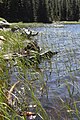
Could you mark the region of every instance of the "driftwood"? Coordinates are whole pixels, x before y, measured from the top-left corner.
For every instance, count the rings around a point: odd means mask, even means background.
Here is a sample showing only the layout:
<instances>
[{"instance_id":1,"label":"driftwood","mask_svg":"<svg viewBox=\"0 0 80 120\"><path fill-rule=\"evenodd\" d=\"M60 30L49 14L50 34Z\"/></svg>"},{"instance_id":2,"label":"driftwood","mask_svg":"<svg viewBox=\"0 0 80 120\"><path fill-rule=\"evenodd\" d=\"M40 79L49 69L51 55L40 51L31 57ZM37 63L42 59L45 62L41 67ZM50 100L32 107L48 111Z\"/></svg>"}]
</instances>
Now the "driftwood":
<instances>
[{"instance_id":1,"label":"driftwood","mask_svg":"<svg viewBox=\"0 0 80 120\"><path fill-rule=\"evenodd\" d=\"M59 52L52 52L51 50L47 50L47 51L40 53L40 58L51 58L52 56L57 54Z\"/></svg>"},{"instance_id":2,"label":"driftwood","mask_svg":"<svg viewBox=\"0 0 80 120\"><path fill-rule=\"evenodd\" d=\"M36 56L38 61L42 60L40 59L46 59L44 58L48 59L46 58L51 58L52 56L57 54L59 52L53 52L49 50L50 51L46 51L42 53L35 52L37 51L29 50L31 51L24 51L24 53L10 53L3 55L4 60L8 60L13 59L16 57L21 58L26 58L31 60L34 59L35 55L38 55Z\"/></svg>"},{"instance_id":3,"label":"driftwood","mask_svg":"<svg viewBox=\"0 0 80 120\"><path fill-rule=\"evenodd\" d=\"M25 51L25 53L24 54L16 53L10 53L3 55L3 59L8 61L8 60L16 58L16 57L21 58L26 58L30 59L34 57L34 53L34 51L30 51L30 53L27 52L29 51ZM37 53L35 53L35 54L39 54Z\"/></svg>"},{"instance_id":4,"label":"driftwood","mask_svg":"<svg viewBox=\"0 0 80 120\"><path fill-rule=\"evenodd\" d=\"M17 53L9 53L4 55L3 56L4 60L8 60L13 59L17 57L19 58L23 57L27 57L27 54L22 54L24 55Z\"/></svg>"}]
</instances>

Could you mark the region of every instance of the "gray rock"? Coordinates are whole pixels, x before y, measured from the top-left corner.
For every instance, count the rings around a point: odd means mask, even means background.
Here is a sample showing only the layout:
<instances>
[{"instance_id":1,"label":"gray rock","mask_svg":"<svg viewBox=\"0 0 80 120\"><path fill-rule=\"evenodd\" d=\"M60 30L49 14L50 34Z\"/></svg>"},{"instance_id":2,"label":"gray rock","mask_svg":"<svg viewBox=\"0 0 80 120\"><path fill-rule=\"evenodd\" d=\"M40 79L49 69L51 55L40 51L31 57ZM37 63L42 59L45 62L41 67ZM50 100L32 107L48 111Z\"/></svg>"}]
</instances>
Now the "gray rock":
<instances>
[{"instance_id":1,"label":"gray rock","mask_svg":"<svg viewBox=\"0 0 80 120\"><path fill-rule=\"evenodd\" d=\"M38 34L38 32L28 29L24 28L21 30L23 30L23 34L24 32L27 36L29 38L33 36L39 35Z\"/></svg>"},{"instance_id":2,"label":"gray rock","mask_svg":"<svg viewBox=\"0 0 80 120\"><path fill-rule=\"evenodd\" d=\"M7 28L10 27L11 24L9 23L5 20L1 21L0 22L0 28L5 28L3 27Z\"/></svg>"}]
</instances>

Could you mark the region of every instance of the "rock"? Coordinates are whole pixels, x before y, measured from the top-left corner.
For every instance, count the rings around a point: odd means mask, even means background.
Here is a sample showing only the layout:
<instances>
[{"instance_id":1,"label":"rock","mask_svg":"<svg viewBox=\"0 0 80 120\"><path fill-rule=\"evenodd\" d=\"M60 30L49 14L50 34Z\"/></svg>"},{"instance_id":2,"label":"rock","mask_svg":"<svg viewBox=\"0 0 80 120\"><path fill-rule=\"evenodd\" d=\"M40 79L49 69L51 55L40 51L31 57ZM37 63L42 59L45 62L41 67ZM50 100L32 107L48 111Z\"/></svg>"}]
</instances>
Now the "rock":
<instances>
[{"instance_id":1,"label":"rock","mask_svg":"<svg viewBox=\"0 0 80 120\"><path fill-rule=\"evenodd\" d=\"M0 28L5 28L3 27L7 28L10 27L11 24L9 23L5 20L1 21L0 22Z\"/></svg>"},{"instance_id":2,"label":"rock","mask_svg":"<svg viewBox=\"0 0 80 120\"><path fill-rule=\"evenodd\" d=\"M22 31L23 29L23 34L24 32L27 36L29 38L33 36L39 35L38 34L38 32L30 30L30 29L23 28Z\"/></svg>"}]
</instances>

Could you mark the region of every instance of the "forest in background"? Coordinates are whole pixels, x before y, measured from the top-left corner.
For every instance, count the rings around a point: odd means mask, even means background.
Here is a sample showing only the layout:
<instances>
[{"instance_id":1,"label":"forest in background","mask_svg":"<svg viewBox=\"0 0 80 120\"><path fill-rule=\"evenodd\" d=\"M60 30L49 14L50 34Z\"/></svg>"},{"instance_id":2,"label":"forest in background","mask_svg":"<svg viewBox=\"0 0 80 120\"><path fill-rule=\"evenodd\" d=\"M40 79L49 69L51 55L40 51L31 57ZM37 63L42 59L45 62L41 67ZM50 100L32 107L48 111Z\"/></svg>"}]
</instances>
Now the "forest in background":
<instances>
[{"instance_id":1,"label":"forest in background","mask_svg":"<svg viewBox=\"0 0 80 120\"><path fill-rule=\"evenodd\" d=\"M18 22L22 21L23 22L40 22L51 23L53 21L79 21L80 17L80 0L0 0L0 17L2 17L9 21L10 22Z\"/></svg>"}]
</instances>

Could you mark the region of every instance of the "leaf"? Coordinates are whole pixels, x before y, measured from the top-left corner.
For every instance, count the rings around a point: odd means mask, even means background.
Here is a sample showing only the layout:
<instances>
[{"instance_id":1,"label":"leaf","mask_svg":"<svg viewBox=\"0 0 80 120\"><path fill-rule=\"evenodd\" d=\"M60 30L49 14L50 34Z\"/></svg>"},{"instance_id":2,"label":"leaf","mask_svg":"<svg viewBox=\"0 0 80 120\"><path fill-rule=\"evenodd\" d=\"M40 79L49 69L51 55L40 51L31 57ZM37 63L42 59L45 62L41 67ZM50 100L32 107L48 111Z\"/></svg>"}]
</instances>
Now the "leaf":
<instances>
[{"instance_id":1,"label":"leaf","mask_svg":"<svg viewBox=\"0 0 80 120\"><path fill-rule=\"evenodd\" d=\"M11 88L8 92L7 98L8 102L8 104L12 105L12 93L15 87L20 81L17 81Z\"/></svg>"}]
</instances>

